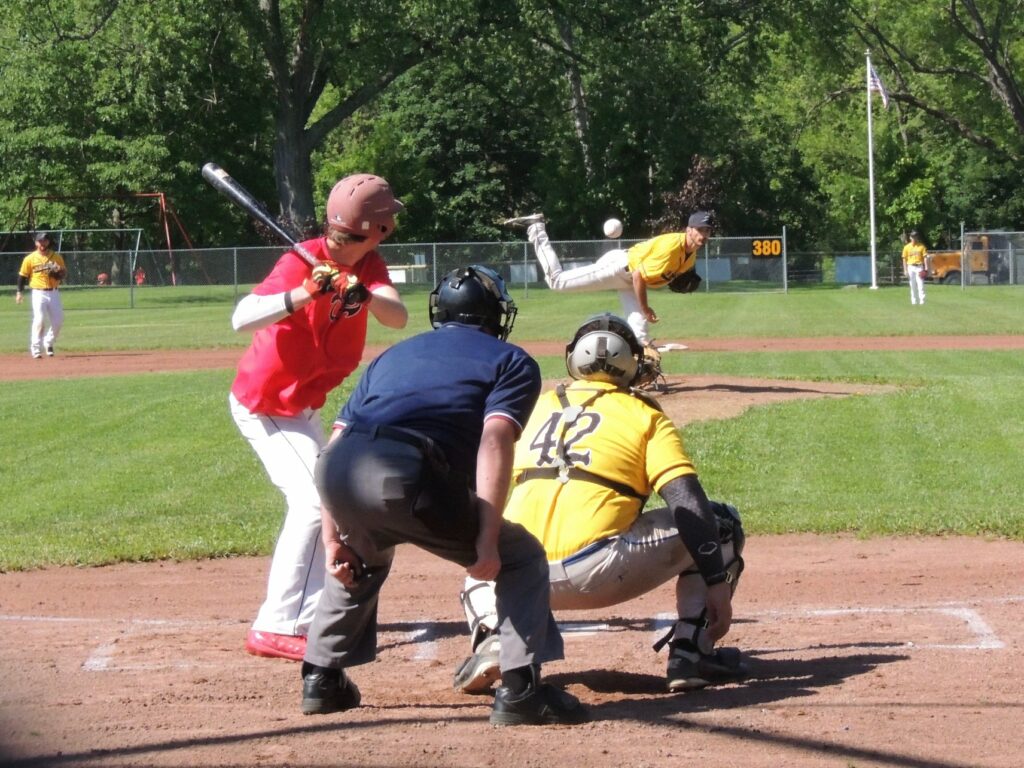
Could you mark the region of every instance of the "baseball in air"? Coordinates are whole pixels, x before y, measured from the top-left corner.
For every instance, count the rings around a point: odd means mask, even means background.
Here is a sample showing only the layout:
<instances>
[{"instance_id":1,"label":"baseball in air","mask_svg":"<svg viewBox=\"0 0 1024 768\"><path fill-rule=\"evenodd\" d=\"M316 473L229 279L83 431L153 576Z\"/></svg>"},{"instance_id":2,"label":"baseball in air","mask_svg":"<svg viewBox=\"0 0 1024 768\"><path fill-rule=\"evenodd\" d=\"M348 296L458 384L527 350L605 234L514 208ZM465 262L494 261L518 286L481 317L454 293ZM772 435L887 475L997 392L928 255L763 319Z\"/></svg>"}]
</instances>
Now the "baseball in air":
<instances>
[{"instance_id":1,"label":"baseball in air","mask_svg":"<svg viewBox=\"0 0 1024 768\"><path fill-rule=\"evenodd\" d=\"M604 222L603 228L604 234L607 238L618 238L621 236L623 229L623 224L618 218L610 218Z\"/></svg>"}]
</instances>

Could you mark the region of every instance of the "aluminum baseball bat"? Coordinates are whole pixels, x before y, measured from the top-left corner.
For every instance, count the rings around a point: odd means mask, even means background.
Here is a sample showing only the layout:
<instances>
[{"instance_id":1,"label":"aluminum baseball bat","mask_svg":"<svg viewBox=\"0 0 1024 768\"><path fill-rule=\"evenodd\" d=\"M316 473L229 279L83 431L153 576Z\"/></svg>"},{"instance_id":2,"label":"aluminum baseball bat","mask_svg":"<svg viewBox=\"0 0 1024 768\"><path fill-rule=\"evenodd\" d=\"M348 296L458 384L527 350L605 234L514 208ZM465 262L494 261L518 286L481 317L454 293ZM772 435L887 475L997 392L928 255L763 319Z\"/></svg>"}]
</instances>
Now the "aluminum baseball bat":
<instances>
[{"instance_id":1,"label":"aluminum baseball bat","mask_svg":"<svg viewBox=\"0 0 1024 768\"><path fill-rule=\"evenodd\" d=\"M293 235L280 225L255 197L229 174L215 163L209 162L202 167L202 174L208 183L256 220L265 225L309 264L314 267L323 263L299 243Z\"/></svg>"}]
</instances>

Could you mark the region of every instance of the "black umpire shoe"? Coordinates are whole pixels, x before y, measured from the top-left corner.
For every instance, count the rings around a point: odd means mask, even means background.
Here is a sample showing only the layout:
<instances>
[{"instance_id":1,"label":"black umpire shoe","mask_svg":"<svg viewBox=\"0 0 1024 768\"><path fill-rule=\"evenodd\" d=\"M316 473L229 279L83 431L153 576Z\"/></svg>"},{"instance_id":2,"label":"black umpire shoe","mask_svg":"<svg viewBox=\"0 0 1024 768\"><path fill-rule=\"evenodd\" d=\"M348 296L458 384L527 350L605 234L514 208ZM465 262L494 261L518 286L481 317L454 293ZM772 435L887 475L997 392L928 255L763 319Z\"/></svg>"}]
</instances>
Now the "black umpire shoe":
<instances>
[{"instance_id":1,"label":"black umpire shoe","mask_svg":"<svg viewBox=\"0 0 1024 768\"><path fill-rule=\"evenodd\" d=\"M506 686L502 686L497 689L495 700L490 718L490 724L498 726L523 725L574 725L589 721L589 714L576 697L548 684L529 685L524 693L516 694Z\"/></svg>"},{"instance_id":2,"label":"black umpire shoe","mask_svg":"<svg viewBox=\"0 0 1024 768\"><path fill-rule=\"evenodd\" d=\"M301 708L302 714L326 714L348 710L358 707L361 701L361 695L356 685L341 670L325 670L319 668L303 676L303 686Z\"/></svg>"},{"instance_id":3,"label":"black umpire shoe","mask_svg":"<svg viewBox=\"0 0 1024 768\"><path fill-rule=\"evenodd\" d=\"M667 687L670 692L676 692L735 682L743 679L749 675L749 667L742 660L739 650L735 648L720 648L709 654L700 653L691 643L674 641L671 647L667 671Z\"/></svg>"}]
</instances>

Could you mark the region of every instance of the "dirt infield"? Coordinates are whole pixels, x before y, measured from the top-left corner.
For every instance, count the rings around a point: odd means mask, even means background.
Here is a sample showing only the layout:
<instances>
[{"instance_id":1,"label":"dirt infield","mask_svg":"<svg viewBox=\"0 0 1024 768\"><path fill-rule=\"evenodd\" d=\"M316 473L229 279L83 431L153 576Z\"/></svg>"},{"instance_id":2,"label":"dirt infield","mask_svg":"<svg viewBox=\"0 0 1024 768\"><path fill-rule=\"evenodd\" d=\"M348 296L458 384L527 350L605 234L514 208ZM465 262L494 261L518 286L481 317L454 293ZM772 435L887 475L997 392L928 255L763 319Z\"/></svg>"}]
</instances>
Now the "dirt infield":
<instances>
[{"instance_id":1,"label":"dirt infield","mask_svg":"<svg viewBox=\"0 0 1024 768\"><path fill-rule=\"evenodd\" d=\"M246 630L263 596L267 557L0 573L0 765L23 766L464 766L589 767L654 766L1008 768L1024 764L1024 696L1024 543L960 538L857 539L852 537L767 536L748 539L747 566L735 603L735 624L727 641L748 653L754 674L743 684L676 695L662 692L666 653L654 654L650 646L672 619L672 585L614 609L559 614L568 658L545 669L548 677L583 699L594 721L575 728L495 729L488 725L489 699L458 695L450 689L452 671L468 649L458 597L462 570L410 547L401 548L381 602L380 658L352 672L363 693L363 706L351 712L313 718L300 715L298 664L247 656L242 650ZM689 376L673 379L662 401L680 424L698 418L724 418L773 399L846 395L871 389L846 385ZM0 379L234 366L240 349L171 355L63 355L52 360L0 359ZM1024 337L984 338L971 346L1024 349ZM556 353L558 347L527 346L535 354ZM913 337L922 348L941 348L926 337Z\"/></svg>"},{"instance_id":2,"label":"dirt infield","mask_svg":"<svg viewBox=\"0 0 1024 768\"><path fill-rule=\"evenodd\" d=\"M0 355L0 380L31 380L43 378L115 375L177 370L196 370L235 367L243 351L239 348L219 349L81 352L59 353L56 357L34 360L27 354ZM712 351L846 351L885 350L890 351L980 349L1024 349L1024 335L980 336L934 336L919 335L887 337L828 337L768 339L764 338L728 338L708 340L687 340L688 349L695 352ZM548 342L528 342L522 346L535 355L558 355L564 353L564 343ZM367 347L363 361L369 361L381 351L381 347Z\"/></svg>"},{"instance_id":3,"label":"dirt infield","mask_svg":"<svg viewBox=\"0 0 1024 768\"><path fill-rule=\"evenodd\" d=\"M0 657L5 679L0 691L0 733L11 766L466 766L743 766L747 768L794 766L949 768L1020 766L1023 753L1021 684L1024 637L1023 544L972 539L860 540L842 537L785 536L751 538L729 641L749 653L754 676L744 684L677 695L662 693L665 656L650 649L675 604L671 585L613 610L561 613L568 659L546 667L547 677L578 695L591 709L594 722L575 728L495 729L488 725L489 699L454 694L449 681L468 644L457 598L461 569L404 546L382 595L379 659L352 672L363 693L363 706L351 712L313 718L300 715L298 664L247 656L242 650L245 631L260 602L268 562L263 557L0 574Z\"/></svg>"}]
</instances>

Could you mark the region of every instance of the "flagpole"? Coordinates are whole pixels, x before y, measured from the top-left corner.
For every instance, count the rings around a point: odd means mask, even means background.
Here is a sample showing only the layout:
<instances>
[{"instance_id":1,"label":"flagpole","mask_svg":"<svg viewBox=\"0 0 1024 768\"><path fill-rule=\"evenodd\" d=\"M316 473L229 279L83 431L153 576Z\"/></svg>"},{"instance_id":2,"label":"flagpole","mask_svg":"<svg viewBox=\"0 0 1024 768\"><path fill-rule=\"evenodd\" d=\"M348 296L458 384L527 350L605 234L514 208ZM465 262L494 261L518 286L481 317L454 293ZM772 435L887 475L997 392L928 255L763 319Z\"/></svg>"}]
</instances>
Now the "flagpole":
<instances>
[{"instance_id":1,"label":"flagpole","mask_svg":"<svg viewBox=\"0 0 1024 768\"><path fill-rule=\"evenodd\" d=\"M873 126L871 88L871 67L870 50L866 50L867 127L868 147L869 199L870 243L871 273L871 289L878 289L877 278L876 235L874 181L873 154Z\"/></svg>"}]
</instances>

